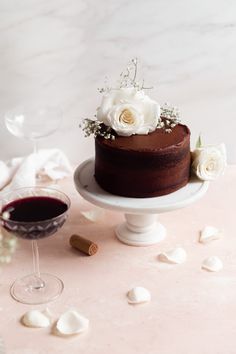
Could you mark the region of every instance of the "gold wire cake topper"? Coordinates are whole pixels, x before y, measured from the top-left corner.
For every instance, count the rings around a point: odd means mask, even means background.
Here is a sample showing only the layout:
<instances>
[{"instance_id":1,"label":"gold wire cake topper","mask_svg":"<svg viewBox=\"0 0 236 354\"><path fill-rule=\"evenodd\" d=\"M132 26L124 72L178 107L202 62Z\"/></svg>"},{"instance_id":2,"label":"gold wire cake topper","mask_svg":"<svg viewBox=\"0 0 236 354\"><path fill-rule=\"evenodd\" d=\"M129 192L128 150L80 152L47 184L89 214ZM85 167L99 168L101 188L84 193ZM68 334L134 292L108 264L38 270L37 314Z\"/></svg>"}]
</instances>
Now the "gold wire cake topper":
<instances>
[{"instance_id":1,"label":"gold wire cake topper","mask_svg":"<svg viewBox=\"0 0 236 354\"><path fill-rule=\"evenodd\" d=\"M97 111L95 119L85 118L81 127L87 137L91 135L104 137L106 139L110 139L114 140L117 135L126 136L130 136L136 134L147 134L157 129L163 129L166 133L170 133L175 126L180 123L179 109L166 103L162 107L155 101L149 98L143 91L154 87L145 87L144 80L138 81L138 58L133 58L128 64L125 70L121 72L117 85L114 87L108 84L108 79L106 78L104 87L97 89L103 96L101 104Z\"/></svg>"}]
</instances>

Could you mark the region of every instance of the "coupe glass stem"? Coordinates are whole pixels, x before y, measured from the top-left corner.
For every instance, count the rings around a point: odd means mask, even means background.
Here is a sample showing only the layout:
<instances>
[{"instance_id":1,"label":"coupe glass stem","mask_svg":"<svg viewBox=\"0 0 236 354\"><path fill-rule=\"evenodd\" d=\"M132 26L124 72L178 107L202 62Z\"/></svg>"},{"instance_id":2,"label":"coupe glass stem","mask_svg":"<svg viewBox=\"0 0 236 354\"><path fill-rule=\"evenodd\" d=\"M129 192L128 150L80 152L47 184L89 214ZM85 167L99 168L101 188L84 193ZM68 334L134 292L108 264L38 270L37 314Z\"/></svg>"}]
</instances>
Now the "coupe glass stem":
<instances>
[{"instance_id":1,"label":"coupe glass stem","mask_svg":"<svg viewBox=\"0 0 236 354\"><path fill-rule=\"evenodd\" d=\"M36 240L33 240L32 242L32 246L33 262L33 266L34 274L38 277L40 278L40 273L39 260L39 256L38 245Z\"/></svg>"},{"instance_id":2,"label":"coupe glass stem","mask_svg":"<svg viewBox=\"0 0 236 354\"><path fill-rule=\"evenodd\" d=\"M45 285L44 281L41 278L40 273L39 260L39 256L38 245L36 240L32 240L32 246L33 264L33 268L36 281L34 285L33 283L32 286L34 289L39 289L44 287Z\"/></svg>"}]
</instances>

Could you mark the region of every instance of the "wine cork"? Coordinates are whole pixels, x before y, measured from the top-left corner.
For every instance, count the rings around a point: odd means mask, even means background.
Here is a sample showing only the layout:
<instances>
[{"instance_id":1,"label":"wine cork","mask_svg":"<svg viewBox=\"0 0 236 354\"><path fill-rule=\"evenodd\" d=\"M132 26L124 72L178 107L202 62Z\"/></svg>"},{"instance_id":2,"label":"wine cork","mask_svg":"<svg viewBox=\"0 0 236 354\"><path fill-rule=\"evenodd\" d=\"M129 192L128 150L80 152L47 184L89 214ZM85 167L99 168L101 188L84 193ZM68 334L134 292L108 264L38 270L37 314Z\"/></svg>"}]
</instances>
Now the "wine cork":
<instances>
[{"instance_id":1,"label":"wine cork","mask_svg":"<svg viewBox=\"0 0 236 354\"><path fill-rule=\"evenodd\" d=\"M84 253L90 256L95 255L93 254L97 253L98 247L95 243L79 235L78 235L75 234L70 237L70 245L74 248L75 248Z\"/></svg>"}]
</instances>

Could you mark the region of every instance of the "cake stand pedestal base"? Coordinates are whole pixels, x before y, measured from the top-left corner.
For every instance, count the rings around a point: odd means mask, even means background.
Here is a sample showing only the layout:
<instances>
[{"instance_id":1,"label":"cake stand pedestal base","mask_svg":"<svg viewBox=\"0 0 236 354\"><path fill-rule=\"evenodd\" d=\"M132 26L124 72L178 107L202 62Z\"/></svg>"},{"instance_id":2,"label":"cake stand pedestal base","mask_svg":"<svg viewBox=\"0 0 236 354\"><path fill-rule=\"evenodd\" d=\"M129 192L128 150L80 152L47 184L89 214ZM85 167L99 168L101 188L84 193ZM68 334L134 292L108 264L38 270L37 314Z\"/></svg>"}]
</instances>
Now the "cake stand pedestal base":
<instances>
[{"instance_id":1,"label":"cake stand pedestal base","mask_svg":"<svg viewBox=\"0 0 236 354\"><path fill-rule=\"evenodd\" d=\"M166 235L166 229L161 223L157 222L157 218L156 215L140 214L128 214L124 214L126 221L118 226L115 231L118 239L122 242L129 245L136 246L147 246L152 245L158 243L164 239Z\"/></svg>"}]
</instances>

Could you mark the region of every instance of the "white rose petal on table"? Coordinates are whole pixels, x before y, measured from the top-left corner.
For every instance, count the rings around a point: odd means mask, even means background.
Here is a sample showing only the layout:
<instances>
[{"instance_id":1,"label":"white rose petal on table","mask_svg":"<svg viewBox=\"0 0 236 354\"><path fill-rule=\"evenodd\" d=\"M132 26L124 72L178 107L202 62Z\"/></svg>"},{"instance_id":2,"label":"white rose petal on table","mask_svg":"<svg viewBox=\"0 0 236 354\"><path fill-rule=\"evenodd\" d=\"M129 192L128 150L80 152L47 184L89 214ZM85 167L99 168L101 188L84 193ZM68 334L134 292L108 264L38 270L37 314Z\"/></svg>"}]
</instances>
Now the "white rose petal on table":
<instances>
[{"instance_id":1,"label":"white rose petal on table","mask_svg":"<svg viewBox=\"0 0 236 354\"><path fill-rule=\"evenodd\" d=\"M30 310L24 314L21 320L22 324L28 327L35 328L45 328L51 325L51 321L49 317L46 313L36 310Z\"/></svg>"},{"instance_id":2,"label":"white rose petal on table","mask_svg":"<svg viewBox=\"0 0 236 354\"><path fill-rule=\"evenodd\" d=\"M55 334L63 336L68 336L72 335L79 334L88 330L89 326L89 320L83 316L75 310L68 310L60 316L56 324L55 329Z\"/></svg>"},{"instance_id":3,"label":"white rose petal on table","mask_svg":"<svg viewBox=\"0 0 236 354\"><path fill-rule=\"evenodd\" d=\"M205 244L215 240L219 240L222 236L222 231L212 226L206 226L200 233L199 242Z\"/></svg>"},{"instance_id":4,"label":"white rose petal on table","mask_svg":"<svg viewBox=\"0 0 236 354\"><path fill-rule=\"evenodd\" d=\"M166 263L175 264L181 264L185 262L187 257L186 251L181 247L178 247L165 252L160 253L158 256L159 261Z\"/></svg>"},{"instance_id":5,"label":"white rose petal on table","mask_svg":"<svg viewBox=\"0 0 236 354\"><path fill-rule=\"evenodd\" d=\"M128 301L131 304L139 304L151 301L151 296L150 292L146 288L138 286L137 286L128 291L127 295Z\"/></svg>"},{"instance_id":6,"label":"white rose petal on table","mask_svg":"<svg viewBox=\"0 0 236 354\"><path fill-rule=\"evenodd\" d=\"M88 220L92 222L94 222L98 221L104 217L105 213L104 209L97 207L87 211L81 211L81 214Z\"/></svg>"},{"instance_id":7,"label":"white rose petal on table","mask_svg":"<svg viewBox=\"0 0 236 354\"><path fill-rule=\"evenodd\" d=\"M216 256L212 256L203 260L202 265L202 269L203 269L210 272L217 272L223 269L223 264L220 258Z\"/></svg>"},{"instance_id":8,"label":"white rose petal on table","mask_svg":"<svg viewBox=\"0 0 236 354\"><path fill-rule=\"evenodd\" d=\"M224 173L227 164L226 149L223 143L219 145L210 145L197 148L192 152L192 158L193 160L192 165L192 169L198 178L205 181L211 181L216 179Z\"/></svg>"}]
</instances>

